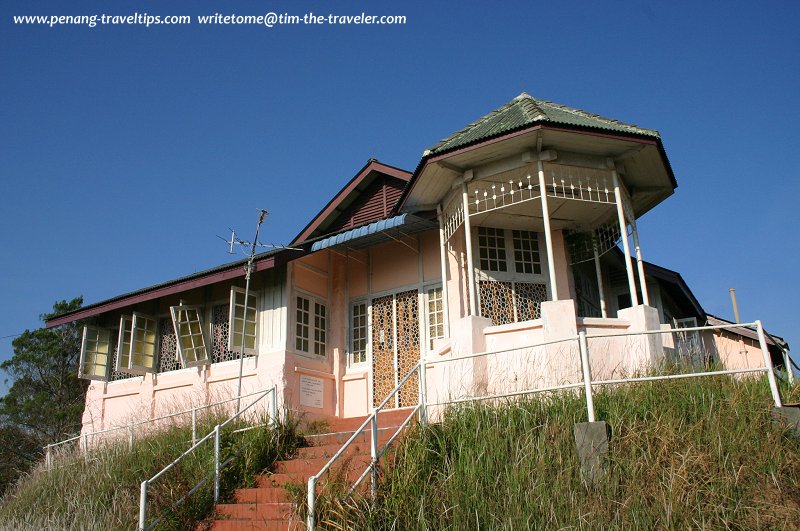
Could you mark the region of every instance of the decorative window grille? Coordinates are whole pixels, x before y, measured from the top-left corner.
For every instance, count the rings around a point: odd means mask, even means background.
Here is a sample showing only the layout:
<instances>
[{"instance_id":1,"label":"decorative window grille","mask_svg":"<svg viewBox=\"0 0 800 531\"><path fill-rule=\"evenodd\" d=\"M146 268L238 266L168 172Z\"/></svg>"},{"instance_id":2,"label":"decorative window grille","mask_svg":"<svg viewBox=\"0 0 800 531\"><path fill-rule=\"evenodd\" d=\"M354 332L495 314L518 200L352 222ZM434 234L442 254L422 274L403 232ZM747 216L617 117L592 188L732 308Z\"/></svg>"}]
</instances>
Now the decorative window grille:
<instances>
[{"instance_id":1,"label":"decorative window grille","mask_svg":"<svg viewBox=\"0 0 800 531\"><path fill-rule=\"evenodd\" d=\"M487 227L478 227L479 256L480 268L485 271L498 272L503 272L507 271L504 230Z\"/></svg>"},{"instance_id":2,"label":"decorative window grille","mask_svg":"<svg viewBox=\"0 0 800 531\"><path fill-rule=\"evenodd\" d=\"M307 352L309 351L310 321L310 303L309 299L299 296L296 299L296 338L295 347L297 351Z\"/></svg>"},{"instance_id":3,"label":"decorative window grille","mask_svg":"<svg viewBox=\"0 0 800 531\"><path fill-rule=\"evenodd\" d=\"M129 369L147 372L154 372L156 365L157 339L157 320L153 317L138 313L133 311L132 324L131 347L129 361Z\"/></svg>"},{"instance_id":4,"label":"decorative window grille","mask_svg":"<svg viewBox=\"0 0 800 531\"><path fill-rule=\"evenodd\" d=\"M235 352L239 352L242 347L243 337L244 339L244 349L246 353L255 354L256 348L257 299L255 293L249 292L247 298L247 302L245 305L245 290L237 287L232 287L230 297L229 327L228 342L228 349Z\"/></svg>"},{"instance_id":5,"label":"decorative window grille","mask_svg":"<svg viewBox=\"0 0 800 531\"><path fill-rule=\"evenodd\" d=\"M201 314L198 307L181 305L170 307L173 326L176 336L176 342L177 352L180 357L181 364L185 367L196 366L206 364L209 360Z\"/></svg>"},{"instance_id":6,"label":"decorative window grille","mask_svg":"<svg viewBox=\"0 0 800 531\"><path fill-rule=\"evenodd\" d=\"M434 347L434 340L444 337L444 319L443 296L443 292L441 287L427 289L426 295L427 301L428 333L429 348L432 350Z\"/></svg>"},{"instance_id":7,"label":"decorative window grille","mask_svg":"<svg viewBox=\"0 0 800 531\"><path fill-rule=\"evenodd\" d=\"M366 302L358 302L351 305L351 346L350 363L353 364L363 363L367 361L368 314L368 311Z\"/></svg>"},{"instance_id":8,"label":"decorative window grille","mask_svg":"<svg viewBox=\"0 0 800 531\"><path fill-rule=\"evenodd\" d=\"M539 251L538 237L536 232L522 230L513 230L512 235L514 254L515 269L516 273L527 274L541 274L541 263Z\"/></svg>"},{"instance_id":9,"label":"decorative window grille","mask_svg":"<svg viewBox=\"0 0 800 531\"><path fill-rule=\"evenodd\" d=\"M326 315L326 307L316 301L314 304L315 309L314 316L314 355L323 356L326 354L326 324L327 320Z\"/></svg>"},{"instance_id":10,"label":"decorative window grille","mask_svg":"<svg viewBox=\"0 0 800 531\"><path fill-rule=\"evenodd\" d=\"M108 379L112 353L111 338L111 334L110 330L93 326L85 326L83 332L80 356L79 373L79 377L86 379L107 381Z\"/></svg>"},{"instance_id":11,"label":"decorative window grille","mask_svg":"<svg viewBox=\"0 0 800 531\"><path fill-rule=\"evenodd\" d=\"M163 373L178 370L184 367L178 357L177 350L177 339L170 318L159 319L158 326L158 372Z\"/></svg>"},{"instance_id":12,"label":"decorative window grille","mask_svg":"<svg viewBox=\"0 0 800 531\"><path fill-rule=\"evenodd\" d=\"M229 340L229 304L213 306L212 311L211 327L212 333L211 363L217 363L239 359L240 352L234 352L228 348ZM253 356L245 353L245 358Z\"/></svg>"},{"instance_id":13,"label":"decorative window grille","mask_svg":"<svg viewBox=\"0 0 800 531\"><path fill-rule=\"evenodd\" d=\"M134 371L130 369L130 359L131 343L132 327L133 321L131 315L121 315L120 322L116 346L115 346L117 354L115 362L115 372L134 374L143 374L144 371Z\"/></svg>"}]
</instances>

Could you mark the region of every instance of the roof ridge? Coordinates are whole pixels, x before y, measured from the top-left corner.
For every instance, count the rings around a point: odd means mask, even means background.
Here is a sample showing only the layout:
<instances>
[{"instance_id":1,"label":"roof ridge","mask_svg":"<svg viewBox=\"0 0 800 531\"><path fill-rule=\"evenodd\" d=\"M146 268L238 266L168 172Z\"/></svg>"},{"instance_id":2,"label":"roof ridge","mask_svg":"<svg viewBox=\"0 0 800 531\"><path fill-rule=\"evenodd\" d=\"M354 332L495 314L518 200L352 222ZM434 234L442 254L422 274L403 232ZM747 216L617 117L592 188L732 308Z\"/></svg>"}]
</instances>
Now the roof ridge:
<instances>
[{"instance_id":1,"label":"roof ridge","mask_svg":"<svg viewBox=\"0 0 800 531\"><path fill-rule=\"evenodd\" d=\"M611 118L606 117L598 114L588 112L577 108L571 107L546 100L538 100L539 102L556 108L562 111L579 116L598 120L619 126L633 128L650 131L657 133L656 130L644 128L637 125Z\"/></svg>"}]
</instances>

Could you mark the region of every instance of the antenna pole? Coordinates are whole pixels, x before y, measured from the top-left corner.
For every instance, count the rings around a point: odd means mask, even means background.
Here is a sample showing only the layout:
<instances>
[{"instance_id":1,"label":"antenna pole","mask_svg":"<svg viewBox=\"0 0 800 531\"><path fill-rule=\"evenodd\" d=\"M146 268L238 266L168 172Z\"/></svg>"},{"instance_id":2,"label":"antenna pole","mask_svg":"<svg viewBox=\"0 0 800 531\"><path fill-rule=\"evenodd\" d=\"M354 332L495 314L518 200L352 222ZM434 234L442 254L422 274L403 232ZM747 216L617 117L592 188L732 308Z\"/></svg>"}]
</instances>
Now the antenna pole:
<instances>
[{"instance_id":1,"label":"antenna pole","mask_svg":"<svg viewBox=\"0 0 800 531\"><path fill-rule=\"evenodd\" d=\"M270 213L263 209L260 210L254 241L253 240L249 257L245 267L245 272L246 284L245 288L241 346L239 356L239 369L237 399L237 413L241 411L242 380L243 374L243 363L245 351L248 304L251 276L256 249L261 225L266 217ZM234 331L229 332L234 334Z\"/></svg>"}]
</instances>

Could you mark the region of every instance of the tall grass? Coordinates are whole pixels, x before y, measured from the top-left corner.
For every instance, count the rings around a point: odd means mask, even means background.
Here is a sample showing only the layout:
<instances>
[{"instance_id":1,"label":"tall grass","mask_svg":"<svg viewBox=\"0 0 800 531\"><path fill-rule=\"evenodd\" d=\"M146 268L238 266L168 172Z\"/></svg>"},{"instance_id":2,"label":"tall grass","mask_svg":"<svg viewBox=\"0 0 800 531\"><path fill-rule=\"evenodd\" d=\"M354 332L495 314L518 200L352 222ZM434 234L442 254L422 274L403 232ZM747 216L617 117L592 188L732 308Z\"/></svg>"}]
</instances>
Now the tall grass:
<instances>
[{"instance_id":1,"label":"tall grass","mask_svg":"<svg viewBox=\"0 0 800 531\"><path fill-rule=\"evenodd\" d=\"M191 446L191 428L177 426L151 434L137 441L131 451L125 441L91 451L87 463L79 453L57 459L53 471L48 471L43 464L21 479L0 501L0 529L75 529L86 530L135 529L138 523L139 490L141 481L151 477ZM158 529L192 529L213 510L213 479L207 482L174 511L171 506L213 470L213 437L153 484L148 491L148 514L150 519L159 516L163 517ZM256 475L276 461L293 453L299 441L295 422L290 419L272 428L261 427L237 434L230 433L243 425L229 425L222 435L221 457L223 461L244 447L240 454L222 473L221 489L224 496L230 496L234 488L251 484ZM198 433L207 433L224 418L209 416L198 426Z\"/></svg>"},{"instance_id":2,"label":"tall grass","mask_svg":"<svg viewBox=\"0 0 800 531\"><path fill-rule=\"evenodd\" d=\"M318 518L326 528L344 529L462 530L467 529L678 529L682 528L787 529L800 527L800 442L770 421L771 397L765 379L710 377L704 379L633 384L600 390L594 395L598 418L609 422L613 430L606 477L591 488L582 481L573 436L573 425L586 417L582 395L566 393L548 397L460 406L449 409L442 423L414 429L399 444L373 504L365 498L324 498ZM796 388L784 391L790 400L800 396Z\"/></svg>"}]
</instances>

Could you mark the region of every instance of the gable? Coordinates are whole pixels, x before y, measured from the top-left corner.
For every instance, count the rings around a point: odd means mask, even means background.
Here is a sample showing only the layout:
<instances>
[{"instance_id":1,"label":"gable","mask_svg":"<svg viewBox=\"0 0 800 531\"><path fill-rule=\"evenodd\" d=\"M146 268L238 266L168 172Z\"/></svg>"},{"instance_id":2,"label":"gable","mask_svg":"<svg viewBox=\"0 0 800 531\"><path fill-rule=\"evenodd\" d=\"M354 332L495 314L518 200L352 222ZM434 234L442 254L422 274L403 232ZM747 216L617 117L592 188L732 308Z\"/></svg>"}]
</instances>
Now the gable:
<instances>
[{"instance_id":1,"label":"gable","mask_svg":"<svg viewBox=\"0 0 800 531\"><path fill-rule=\"evenodd\" d=\"M409 172L383 164L372 158L294 239L291 245L297 245L307 241L354 228L387 218L391 215L411 176Z\"/></svg>"}]
</instances>

